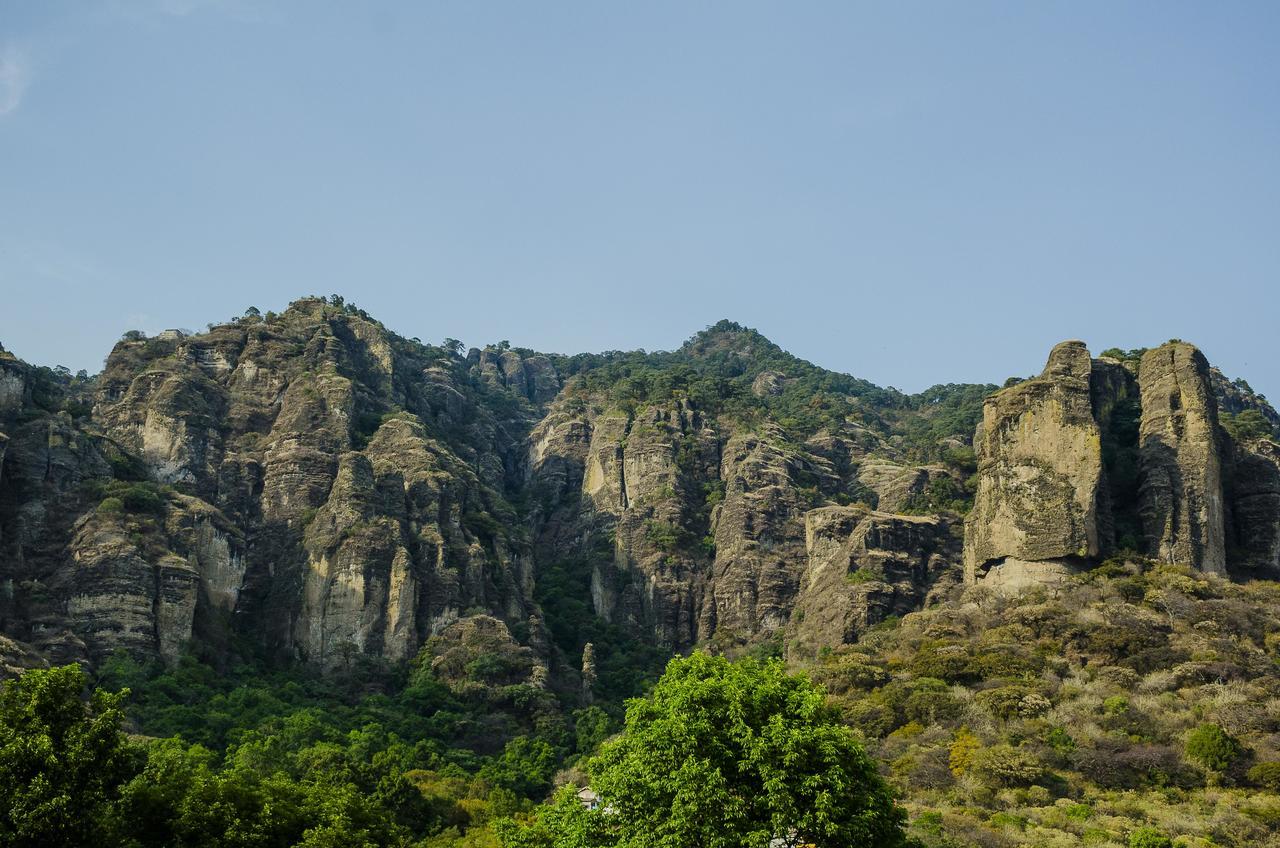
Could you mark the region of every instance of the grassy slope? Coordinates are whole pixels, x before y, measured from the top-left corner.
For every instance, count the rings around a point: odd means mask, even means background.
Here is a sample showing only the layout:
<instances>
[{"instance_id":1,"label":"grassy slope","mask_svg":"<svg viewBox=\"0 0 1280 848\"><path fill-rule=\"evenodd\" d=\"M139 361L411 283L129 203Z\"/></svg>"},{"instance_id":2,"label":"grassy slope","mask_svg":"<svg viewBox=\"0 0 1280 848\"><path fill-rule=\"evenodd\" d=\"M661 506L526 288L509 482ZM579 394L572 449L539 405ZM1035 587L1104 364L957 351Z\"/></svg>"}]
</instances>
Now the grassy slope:
<instances>
[{"instance_id":1,"label":"grassy slope","mask_svg":"<svg viewBox=\"0 0 1280 848\"><path fill-rule=\"evenodd\" d=\"M1132 831L1152 826L1189 847L1280 845L1280 798L1275 793L1280 748L1280 585L1262 582L1239 585L1176 568L1112 563L1056 592L1043 590L1009 598L969 588L947 605L922 611L822 659L811 673L825 685L904 795L917 835L930 845L1018 846L1127 845ZM1187 742L1195 736L1213 739L1218 727L1230 738L1205 752Z\"/></svg>"}]
</instances>

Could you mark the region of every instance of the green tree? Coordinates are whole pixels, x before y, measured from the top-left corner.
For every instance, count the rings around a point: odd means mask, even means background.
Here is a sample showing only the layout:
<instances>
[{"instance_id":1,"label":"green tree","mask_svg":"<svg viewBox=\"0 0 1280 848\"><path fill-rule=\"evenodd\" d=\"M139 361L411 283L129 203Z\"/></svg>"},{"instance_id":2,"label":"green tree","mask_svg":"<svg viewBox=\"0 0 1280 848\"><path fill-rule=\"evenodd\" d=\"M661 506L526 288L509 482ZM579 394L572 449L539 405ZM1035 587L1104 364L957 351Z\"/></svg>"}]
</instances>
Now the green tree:
<instances>
[{"instance_id":1,"label":"green tree","mask_svg":"<svg viewBox=\"0 0 1280 848\"><path fill-rule=\"evenodd\" d=\"M82 698L88 680L79 665L33 671L5 683L0 693L0 837L0 846L116 845L109 832L110 810L120 786L141 768L142 755L119 731L123 715L119 706L127 693L111 694L96 689L87 702Z\"/></svg>"},{"instance_id":2,"label":"green tree","mask_svg":"<svg viewBox=\"0 0 1280 848\"><path fill-rule=\"evenodd\" d=\"M1206 768L1220 772L1227 770L1243 751L1240 743L1217 724L1202 724L1189 734L1186 741L1185 751L1188 759Z\"/></svg>"},{"instance_id":3,"label":"green tree","mask_svg":"<svg viewBox=\"0 0 1280 848\"><path fill-rule=\"evenodd\" d=\"M905 817L852 732L841 724L826 703L824 692L805 677L786 674L780 662L739 661L697 653L671 661L650 697L629 703L623 734L607 743L587 767L602 804L595 810L585 811L571 793L565 792L529 826L500 825L499 832L506 846L556 848L599 846L662 848L766 848L774 838L823 846L872 845L885 848L908 845L903 832Z\"/></svg>"},{"instance_id":4,"label":"green tree","mask_svg":"<svg viewBox=\"0 0 1280 848\"><path fill-rule=\"evenodd\" d=\"M1246 409L1235 415L1227 414L1222 415L1222 424L1237 441L1252 441L1273 436L1273 429L1270 423L1258 409Z\"/></svg>"}]
</instances>

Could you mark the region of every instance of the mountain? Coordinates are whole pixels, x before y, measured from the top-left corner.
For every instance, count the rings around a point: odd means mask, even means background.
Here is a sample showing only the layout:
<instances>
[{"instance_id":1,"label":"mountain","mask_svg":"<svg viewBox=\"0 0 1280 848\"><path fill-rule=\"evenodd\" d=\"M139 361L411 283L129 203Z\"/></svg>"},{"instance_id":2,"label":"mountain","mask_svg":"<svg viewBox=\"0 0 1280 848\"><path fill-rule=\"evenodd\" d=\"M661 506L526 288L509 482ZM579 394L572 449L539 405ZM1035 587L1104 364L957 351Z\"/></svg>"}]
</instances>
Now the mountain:
<instances>
[{"instance_id":1,"label":"mountain","mask_svg":"<svg viewBox=\"0 0 1280 848\"><path fill-rule=\"evenodd\" d=\"M534 650L542 678L572 686L583 647L637 641L669 653L704 644L731 651L784 642L797 655L852 641L877 622L921 608L963 578L1017 584L1074 572L1124 550L1235 577L1280 573L1280 449L1271 441L1277 414L1240 381L1230 383L1185 343L1091 359L1080 342L1060 344L1040 377L1010 386L945 385L911 396L799 361L753 330L722 320L672 352L550 355L502 344L469 351L404 339L342 299L304 298L282 313L252 314L201 333L126 334L94 378L29 366L7 354L0 362L0 581L0 621L8 664L102 660L116 651L173 662L192 647L215 663L248 652L271 661L331 668L357 654L404 662L459 620L485 614L503 623L511 640Z\"/></svg>"},{"instance_id":2,"label":"mountain","mask_svg":"<svg viewBox=\"0 0 1280 848\"><path fill-rule=\"evenodd\" d=\"M183 833L181 844L213 844L240 824L189 800L225 793L266 834L281 803L296 810L278 844L294 844L318 822L372 844L495 846L494 817L528 817L556 783L585 780L580 765L618 726L625 699L643 693L672 654L694 650L780 659L818 680L912 812L911 834L928 846L1127 845L1272 845L1280 828L1280 653L1280 415L1245 382L1222 375L1188 342L1092 354L1077 340L1055 346L1041 375L989 385L938 385L914 396L814 366L730 320L705 328L676 351L546 355L502 342L479 350L402 338L338 297L300 299L280 314L251 312L202 332L126 333L96 376L28 365L0 348L0 678L51 665L81 664L106 689L128 688L127 729L150 741L121 797ZM66 667L53 672L74 701L85 678Z\"/></svg>"}]
</instances>

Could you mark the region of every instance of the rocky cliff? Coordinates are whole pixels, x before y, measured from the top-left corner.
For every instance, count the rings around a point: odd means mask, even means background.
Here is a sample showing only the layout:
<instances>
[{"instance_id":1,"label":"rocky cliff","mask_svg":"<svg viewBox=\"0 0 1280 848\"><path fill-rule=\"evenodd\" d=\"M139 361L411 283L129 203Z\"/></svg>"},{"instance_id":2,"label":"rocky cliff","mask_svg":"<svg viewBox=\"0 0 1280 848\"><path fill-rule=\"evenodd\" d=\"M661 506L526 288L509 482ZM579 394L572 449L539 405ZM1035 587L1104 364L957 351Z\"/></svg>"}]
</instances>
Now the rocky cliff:
<instances>
[{"instance_id":1,"label":"rocky cliff","mask_svg":"<svg viewBox=\"0 0 1280 848\"><path fill-rule=\"evenodd\" d=\"M1065 342L1054 349L1042 375L993 395L985 404L983 424L975 440L980 468L975 504L966 521L965 564L967 581L1006 587L1053 582L1115 554L1127 552L1214 573L1244 576L1274 573L1277 520L1275 442L1268 436L1247 440L1232 435L1219 422L1219 397L1234 386L1213 372L1202 353L1186 342L1173 341L1149 351L1131 351L1127 360L1091 359L1082 342ZM1247 403L1237 393L1231 396L1239 410Z\"/></svg>"},{"instance_id":2,"label":"rocky cliff","mask_svg":"<svg viewBox=\"0 0 1280 848\"><path fill-rule=\"evenodd\" d=\"M400 337L348 303L307 297L279 315L254 313L199 334L126 335L96 378L37 368L0 352L0 655L9 669L48 659L99 662L116 650L169 662L194 649L219 662L247 649L273 660L333 668L362 656L395 663L427 651L439 659L458 641L502 642L532 684L577 687L584 646L596 635L591 676L617 671L617 634L670 652L702 644L728 651L783 645L803 654L852 640L884 620L935 602L960 580L961 546L967 579L1008 586L1057 579L1126 548L1238 575L1280 575L1280 450L1252 420L1271 408L1179 342L1137 357L1093 359L1080 341L1058 345L1041 375L992 395L993 386L938 386L912 397L799 361L750 330L722 321L673 352L558 356L499 345L467 351L451 340L439 347ZM578 607L555 603L546 587L573 594Z\"/></svg>"},{"instance_id":3,"label":"rocky cliff","mask_svg":"<svg viewBox=\"0 0 1280 848\"><path fill-rule=\"evenodd\" d=\"M982 428L975 441L979 480L973 508L966 522L965 571L969 582L980 578L997 584L1021 584L1060 577L1088 559L1097 558L1110 543L1099 520L1099 506L1106 498L1101 429L1095 407L1094 366L1083 342L1069 341L1054 347L1042 375L995 394L984 405Z\"/></svg>"}]
</instances>

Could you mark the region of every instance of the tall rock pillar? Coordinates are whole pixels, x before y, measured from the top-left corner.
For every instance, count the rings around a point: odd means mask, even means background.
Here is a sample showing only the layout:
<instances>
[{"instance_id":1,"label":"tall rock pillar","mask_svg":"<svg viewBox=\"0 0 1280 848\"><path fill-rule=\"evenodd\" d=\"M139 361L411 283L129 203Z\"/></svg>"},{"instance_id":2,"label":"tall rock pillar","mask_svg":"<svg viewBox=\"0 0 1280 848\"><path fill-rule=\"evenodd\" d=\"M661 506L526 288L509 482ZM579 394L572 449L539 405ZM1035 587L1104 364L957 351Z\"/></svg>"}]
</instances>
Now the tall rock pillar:
<instances>
[{"instance_id":1,"label":"tall rock pillar","mask_svg":"<svg viewBox=\"0 0 1280 848\"><path fill-rule=\"evenodd\" d=\"M1185 342L1170 342L1143 354L1139 372L1142 409L1140 432L1141 470L1140 509L1147 552L1163 561L1181 563L1206 572L1225 573L1225 531L1221 452L1216 402L1207 361L1199 349Z\"/></svg>"},{"instance_id":2,"label":"tall rock pillar","mask_svg":"<svg viewBox=\"0 0 1280 848\"><path fill-rule=\"evenodd\" d=\"M966 521L964 558L966 583L982 579L995 585L1014 587L1059 579L1075 570L1078 562L1099 556L1106 545L1099 532L1098 511L1104 480L1101 433L1094 414L1091 392L1092 359L1083 341L1067 341L1055 346L1041 375L992 395L984 405L983 425L974 441L979 465L979 480L974 505Z\"/></svg>"}]
</instances>

